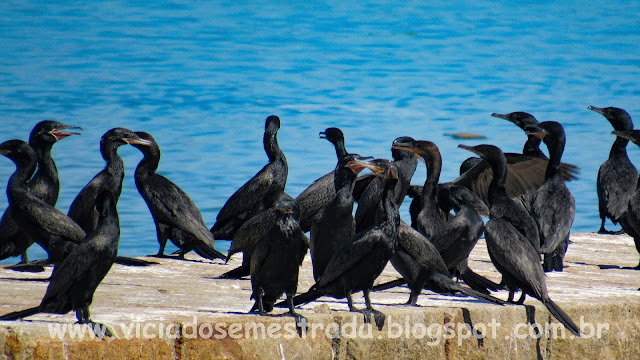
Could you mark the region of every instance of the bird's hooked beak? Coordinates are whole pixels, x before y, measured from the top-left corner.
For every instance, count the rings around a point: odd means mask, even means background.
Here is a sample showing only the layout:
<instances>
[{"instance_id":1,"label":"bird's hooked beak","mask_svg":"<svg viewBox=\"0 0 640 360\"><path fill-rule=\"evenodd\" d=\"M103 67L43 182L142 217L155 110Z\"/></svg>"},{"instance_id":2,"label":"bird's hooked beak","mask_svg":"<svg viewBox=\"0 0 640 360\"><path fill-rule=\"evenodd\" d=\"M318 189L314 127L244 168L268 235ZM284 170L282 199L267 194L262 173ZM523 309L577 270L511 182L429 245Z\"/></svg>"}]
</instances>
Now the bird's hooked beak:
<instances>
[{"instance_id":1,"label":"bird's hooked beak","mask_svg":"<svg viewBox=\"0 0 640 360\"><path fill-rule=\"evenodd\" d=\"M50 131L49 133L56 138L56 142L66 137L74 135L81 135L81 133L79 132L68 131L66 130L74 129L82 131L82 128L78 126L72 126L62 125Z\"/></svg>"},{"instance_id":2,"label":"bird's hooked beak","mask_svg":"<svg viewBox=\"0 0 640 360\"><path fill-rule=\"evenodd\" d=\"M369 162L367 161L373 159L373 157L366 157L358 156L357 158L349 161L346 166L350 168L357 174L358 174L366 168L370 168L368 166Z\"/></svg>"},{"instance_id":3,"label":"bird's hooked beak","mask_svg":"<svg viewBox=\"0 0 640 360\"><path fill-rule=\"evenodd\" d=\"M323 132L319 132L319 138L323 139L327 139L326 132L322 131Z\"/></svg>"},{"instance_id":4,"label":"bird's hooked beak","mask_svg":"<svg viewBox=\"0 0 640 360\"><path fill-rule=\"evenodd\" d=\"M543 129L537 126L530 125L526 125L525 132L527 135L531 135L536 137L540 139L543 139L547 134L547 132Z\"/></svg>"},{"instance_id":5,"label":"bird's hooked beak","mask_svg":"<svg viewBox=\"0 0 640 360\"><path fill-rule=\"evenodd\" d=\"M394 142L392 145L392 149L401 150L406 151L411 153L422 162L426 164L426 162L424 158L420 155L419 150L418 148L414 146L411 142Z\"/></svg>"},{"instance_id":6,"label":"bird's hooked beak","mask_svg":"<svg viewBox=\"0 0 640 360\"><path fill-rule=\"evenodd\" d=\"M483 155L474 148L474 147L462 144L459 144L458 147L459 148L469 151L479 156L481 156Z\"/></svg>"},{"instance_id":7,"label":"bird's hooked beak","mask_svg":"<svg viewBox=\"0 0 640 360\"><path fill-rule=\"evenodd\" d=\"M602 108L597 107L593 106L588 106L588 109L599 113L603 115L604 115L604 109Z\"/></svg>"},{"instance_id":8,"label":"bird's hooked beak","mask_svg":"<svg viewBox=\"0 0 640 360\"><path fill-rule=\"evenodd\" d=\"M136 145L151 146L152 144L152 142L148 140L143 139L136 135L135 137L125 138L121 139L124 141L128 144L132 145Z\"/></svg>"},{"instance_id":9,"label":"bird's hooked beak","mask_svg":"<svg viewBox=\"0 0 640 360\"><path fill-rule=\"evenodd\" d=\"M383 159L375 159L367 162L368 168L374 172L374 175L383 177L387 176L391 178L398 179L398 172L395 166L389 160Z\"/></svg>"},{"instance_id":10,"label":"bird's hooked beak","mask_svg":"<svg viewBox=\"0 0 640 360\"><path fill-rule=\"evenodd\" d=\"M506 120L512 122L513 122L507 115L507 114L492 113L491 116L494 117Z\"/></svg>"}]
</instances>

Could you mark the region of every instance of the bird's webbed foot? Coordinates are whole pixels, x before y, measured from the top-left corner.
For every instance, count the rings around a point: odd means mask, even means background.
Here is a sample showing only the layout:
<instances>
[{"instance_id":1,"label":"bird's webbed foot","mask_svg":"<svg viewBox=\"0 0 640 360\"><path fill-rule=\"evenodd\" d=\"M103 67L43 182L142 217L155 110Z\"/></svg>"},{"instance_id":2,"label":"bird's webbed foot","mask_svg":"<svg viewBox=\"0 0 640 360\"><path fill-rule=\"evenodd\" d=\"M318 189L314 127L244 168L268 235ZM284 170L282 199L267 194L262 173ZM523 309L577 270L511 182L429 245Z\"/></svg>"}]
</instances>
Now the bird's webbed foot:
<instances>
[{"instance_id":1,"label":"bird's webbed foot","mask_svg":"<svg viewBox=\"0 0 640 360\"><path fill-rule=\"evenodd\" d=\"M98 338L102 340L106 337L114 337L114 335L111 331L107 325L95 322L91 320L90 313L88 307L84 307L76 310L76 316L79 324L87 324Z\"/></svg>"},{"instance_id":2,"label":"bird's webbed foot","mask_svg":"<svg viewBox=\"0 0 640 360\"><path fill-rule=\"evenodd\" d=\"M417 301L419 293L420 292L415 293L417 292L412 291L408 300L404 305L414 306L418 307Z\"/></svg>"},{"instance_id":3,"label":"bird's webbed foot","mask_svg":"<svg viewBox=\"0 0 640 360\"><path fill-rule=\"evenodd\" d=\"M163 258L169 258L172 256L167 255L162 252L158 252L157 254L148 255L148 257Z\"/></svg>"},{"instance_id":4,"label":"bird's webbed foot","mask_svg":"<svg viewBox=\"0 0 640 360\"><path fill-rule=\"evenodd\" d=\"M96 336L97 337L102 340L106 337L114 338L114 334L111 331L107 325L91 321L91 322L87 323L87 324L92 330Z\"/></svg>"},{"instance_id":5,"label":"bird's webbed foot","mask_svg":"<svg viewBox=\"0 0 640 360\"><path fill-rule=\"evenodd\" d=\"M602 227L596 232L599 234L613 235L617 235L624 234L625 233L624 229L616 230L606 230L604 226L600 226Z\"/></svg>"},{"instance_id":6,"label":"bird's webbed foot","mask_svg":"<svg viewBox=\"0 0 640 360\"><path fill-rule=\"evenodd\" d=\"M386 315L379 311L371 308L372 309L363 309L359 311L364 315L364 322L366 323L370 323L371 319L372 314L373 315L374 321L379 331L381 331L384 325L386 319Z\"/></svg>"}]
</instances>

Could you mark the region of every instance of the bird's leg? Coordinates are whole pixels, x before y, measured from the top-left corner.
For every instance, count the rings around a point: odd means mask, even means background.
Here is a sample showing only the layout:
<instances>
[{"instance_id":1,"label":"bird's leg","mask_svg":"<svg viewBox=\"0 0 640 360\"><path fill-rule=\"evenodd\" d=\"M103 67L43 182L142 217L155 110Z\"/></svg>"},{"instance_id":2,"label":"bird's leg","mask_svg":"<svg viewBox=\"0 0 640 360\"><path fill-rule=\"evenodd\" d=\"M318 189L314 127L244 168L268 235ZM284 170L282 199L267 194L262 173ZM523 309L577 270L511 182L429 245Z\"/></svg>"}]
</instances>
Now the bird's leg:
<instances>
[{"instance_id":1,"label":"bird's leg","mask_svg":"<svg viewBox=\"0 0 640 360\"><path fill-rule=\"evenodd\" d=\"M21 255L21 261L17 264L27 264L29 262L28 259L27 250L25 250Z\"/></svg>"},{"instance_id":2,"label":"bird's leg","mask_svg":"<svg viewBox=\"0 0 640 360\"><path fill-rule=\"evenodd\" d=\"M303 316L295 312L294 307L293 296L295 292L291 293L287 291L287 301L289 308L289 315L293 317L295 320L297 331L299 336L302 337L302 335L306 330L308 326L308 320Z\"/></svg>"},{"instance_id":3,"label":"bird's leg","mask_svg":"<svg viewBox=\"0 0 640 360\"><path fill-rule=\"evenodd\" d=\"M162 226L158 224L156 224L156 228L157 238L159 245L159 250L157 254L152 256L160 258L164 258L167 257L164 253L168 237L164 230L160 227Z\"/></svg>"},{"instance_id":4,"label":"bird's leg","mask_svg":"<svg viewBox=\"0 0 640 360\"><path fill-rule=\"evenodd\" d=\"M359 310L353 305L352 294L350 290L347 293L347 298L349 310L352 312L358 312L363 314L364 316L364 323L370 323L370 313L367 313L366 310Z\"/></svg>"},{"instance_id":5,"label":"bird's leg","mask_svg":"<svg viewBox=\"0 0 640 360\"><path fill-rule=\"evenodd\" d=\"M515 291L510 289L509 288L509 293L507 301L507 303L513 303L514 295Z\"/></svg>"},{"instance_id":6,"label":"bird's leg","mask_svg":"<svg viewBox=\"0 0 640 360\"><path fill-rule=\"evenodd\" d=\"M521 293L521 296L520 299L515 303L519 305L525 304L524 303L526 297L526 294L523 290Z\"/></svg>"},{"instance_id":7,"label":"bird's leg","mask_svg":"<svg viewBox=\"0 0 640 360\"><path fill-rule=\"evenodd\" d=\"M258 300L257 298L258 306L258 312L261 314L265 314L266 312L264 308L263 298L264 294L264 292L263 288L259 288L258 295Z\"/></svg>"},{"instance_id":8,"label":"bird's leg","mask_svg":"<svg viewBox=\"0 0 640 360\"><path fill-rule=\"evenodd\" d=\"M352 312L357 312L358 310L354 307L352 297L352 295L350 289L347 293L347 298L349 310Z\"/></svg>"},{"instance_id":9,"label":"bird's leg","mask_svg":"<svg viewBox=\"0 0 640 360\"><path fill-rule=\"evenodd\" d=\"M405 304L406 305L417 306L417 300L418 294L412 290L411 291L410 296L408 300Z\"/></svg>"},{"instance_id":10,"label":"bird's leg","mask_svg":"<svg viewBox=\"0 0 640 360\"><path fill-rule=\"evenodd\" d=\"M370 294L370 289L366 289L362 291L365 299L366 309L365 311L374 316L374 320L377 326L379 331L381 331L384 325L386 317L383 313L372 308L372 307L369 294ZM367 317L366 313L365 315L365 319Z\"/></svg>"},{"instance_id":11,"label":"bird's leg","mask_svg":"<svg viewBox=\"0 0 640 360\"><path fill-rule=\"evenodd\" d=\"M621 234L625 233L624 229L616 230L606 230L605 225L606 218L602 218L602 221L601 226L597 233L600 234L618 235Z\"/></svg>"},{"instance_id":12,"label":"bird's leg","mask_svg":"<svg viewBox=\"0 0 640 360\"><path fill-rule=\"evenodd\" d=\"M85 313L86 310L88 313L88 309L87 307L83 307L75 310L76 314L76 317L78 321L78 323L82 324L87 323L87 319L89 318Z\"/></svg>"}]
</instances>

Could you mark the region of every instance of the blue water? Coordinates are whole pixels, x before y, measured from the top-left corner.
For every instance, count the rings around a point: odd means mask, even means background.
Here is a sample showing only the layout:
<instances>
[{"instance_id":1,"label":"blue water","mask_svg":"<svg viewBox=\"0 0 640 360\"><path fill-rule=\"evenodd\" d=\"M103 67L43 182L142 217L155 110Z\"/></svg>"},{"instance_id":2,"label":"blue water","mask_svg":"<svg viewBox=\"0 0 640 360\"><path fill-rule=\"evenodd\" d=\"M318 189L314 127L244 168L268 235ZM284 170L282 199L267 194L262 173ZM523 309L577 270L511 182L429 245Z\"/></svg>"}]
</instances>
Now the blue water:
<instances>
[{"instance_id":1,"label":"blue water","mask_svg":"<svg viewBox=\"0 0 640 360\"><path fill-rule=\"evenodd\" d=\"M344 129L348 151L388 158L391 141L402 134L436 142L444 157L443 181L453 179L468 152L456 148L460 141L443 134L468 130L489 137L481 142L497 144L506 151L520 152L526 137L521 130L506 121L490 117L491 112L527 111L542 120L555 120L564 124L568 139L564 161L581 165L581 178L568 184L578 203L573 232L592 232L599 227L595 182L598 166L605 160L614 137L607 121L587 105L623 107L640 123L640 3L623 1L505 1L501 2L459 1L410 2L401 6L385 0L361 5L343 1L313 2L303 4L275 1L241 2L174 1L169 3L135 1L67 2L60 4L30 0L0 3L0 140L26 137L35 123L46 118L84 127L83 135L65 139L55 146L53 154L59 168L62 187L57 207L66 212L75 195L104 165L97 146L102 133L116 125L153 134L163 152L159 171L182 187L197 202L209 227L226 199L267 162L261 142L265 117L274 113L282 118L279 141L290 165L287 192L294 196L336 165L332 144L318 138L318 132L332 125ZM153 221L133 182L133 172L142 154L128 145L118 150L125 162L127 174L119 204L122 232L120 254L134 256L157 252ZM14 168L9 159L0 160L0 184L5 184ZM631 160L640 165L640 150L633 144L629 145ZM421 185L426 175L421 165L412 182ZM33 258L44 255L35 245L29 252ZM6 197L0 195L0 212L7 207ZM401 216L409 218L405 206Z\"/></svg>"}]
</instances>

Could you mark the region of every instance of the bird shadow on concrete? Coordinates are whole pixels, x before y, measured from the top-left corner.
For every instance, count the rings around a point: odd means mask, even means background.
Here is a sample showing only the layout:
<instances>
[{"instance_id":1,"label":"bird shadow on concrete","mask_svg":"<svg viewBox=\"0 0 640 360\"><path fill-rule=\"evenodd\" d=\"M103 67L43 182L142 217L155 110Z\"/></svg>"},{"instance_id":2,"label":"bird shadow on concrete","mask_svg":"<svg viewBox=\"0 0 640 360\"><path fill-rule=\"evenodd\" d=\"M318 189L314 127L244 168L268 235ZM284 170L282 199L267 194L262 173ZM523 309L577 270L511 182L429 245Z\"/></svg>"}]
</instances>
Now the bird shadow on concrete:
<instances>
[{"instance_id":1,"label":"bird shadow on concrete","mask_svg":"<svg viewBox=\"0 0 640 360\"><path fill-rule=\"evenodd\" d=\"M539 325L537 325L535 318L535 314L536 308L531 305L524 305L526 313L527 323L531 325L535 332L536 338L536 352L538 360L542 360L544 359L542 355L540 347L540 343L542 336Z\"/></svg>"}]
</instances>

